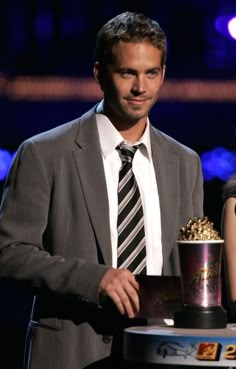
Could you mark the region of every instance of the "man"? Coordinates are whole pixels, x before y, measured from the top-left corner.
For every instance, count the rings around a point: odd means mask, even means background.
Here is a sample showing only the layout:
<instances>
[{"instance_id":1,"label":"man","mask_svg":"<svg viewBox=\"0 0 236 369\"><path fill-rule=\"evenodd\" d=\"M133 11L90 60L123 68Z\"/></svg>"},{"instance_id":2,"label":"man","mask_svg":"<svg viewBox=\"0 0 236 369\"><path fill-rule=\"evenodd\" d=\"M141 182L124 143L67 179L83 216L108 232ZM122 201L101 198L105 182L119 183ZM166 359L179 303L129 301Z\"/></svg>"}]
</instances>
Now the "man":
<instances>
[{"instance_id":1,"label":"man","mask_svg":"<svg viewBox=\"0 0 236 369\"><path fill-rule=\"evenodd\" d=\"M135 270L153 275L179 275L179 269L176 240L180 228L190 217L203 215L203 185L200 161L197 154L151 126L148 117L149 112L156 101L165 76L166 38L164 32L157 23L141 14L126 12L115 17L102 27L97 36L96 50L95 77L104 93L104 100L78 119L29 139L20 146L6 182L1 211L0 230L0 276L23 282L32 287L36 295L27 338L27 367L31 369L82 369L109 356L111 349L111 334L122 331L123 317L133 320L139 311L139 285L125 260L118 266L118 260L127 240L119 241L124 219L120 222L120 202L116 187L131 174L135 192L139 199L137 203L140 218L136 226L142 258ZM122 144L124 144L127 156L132 151L134 158L127 160L130 166L122 180L119 175L123 167ZM126 231L128 237L135 231Z\"/></svg>"}]
</instances>

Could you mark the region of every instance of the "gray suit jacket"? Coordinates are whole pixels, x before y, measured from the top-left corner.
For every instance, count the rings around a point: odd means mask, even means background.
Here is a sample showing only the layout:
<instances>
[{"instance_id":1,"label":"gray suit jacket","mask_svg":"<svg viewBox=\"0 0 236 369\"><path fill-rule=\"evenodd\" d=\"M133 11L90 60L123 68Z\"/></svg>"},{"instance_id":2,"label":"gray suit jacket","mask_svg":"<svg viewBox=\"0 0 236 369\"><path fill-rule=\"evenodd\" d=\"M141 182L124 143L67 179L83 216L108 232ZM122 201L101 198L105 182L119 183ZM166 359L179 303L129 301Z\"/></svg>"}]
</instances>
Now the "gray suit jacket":
<instances>
[{"instance_id":1,"label":"gray suit jacket","mask_svg":"<svg viewBox=\"0 0 236 369\"><path fill-rule=\"evenodd\" d=\"M120 318L116 311L110 312L101 307L98 291L99 284L105 272L111 265L111 247L108 200L105 177L95 116L95 107L83 116L73 121L27 140L20 147L14 160L7 180L2 202L0 222L0 277L9 278L23 282L32 288L36 296L27 338L28 358L27 362L30 369L81 369L93 362L109 355L111 342L106 336L116 331L115 321ZM152 151L160 200L163 253L163 275L179 275L178 255L175 242L180 229L190 217L203 215L203 184L200 161L197 154L156 129L152 127L151 132Z\"/></svg>"}]
</instances>

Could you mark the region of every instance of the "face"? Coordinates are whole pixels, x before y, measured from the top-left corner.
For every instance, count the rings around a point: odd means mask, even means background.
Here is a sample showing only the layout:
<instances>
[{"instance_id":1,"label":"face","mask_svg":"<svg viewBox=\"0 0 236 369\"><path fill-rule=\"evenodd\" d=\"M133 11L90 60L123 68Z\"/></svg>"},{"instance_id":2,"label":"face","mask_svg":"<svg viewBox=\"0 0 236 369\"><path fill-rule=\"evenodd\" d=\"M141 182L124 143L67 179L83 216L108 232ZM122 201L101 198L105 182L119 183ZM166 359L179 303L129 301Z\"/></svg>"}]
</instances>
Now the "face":
<instances>
[{"instance_id":1,"label":"face","mask_svg":"<svg viewBox=\"0 0 236 369\"><path fill-rule=\"evenodd\" d=\"M132 43L134 42L120 42L113 47L112 52L113 62L107 66L105 73L101 73L99 62L95 64L94 69L95 76L99 83L104 93L104 102L105 112L113 123L117 126L123 125L132 126L140 122L146 123L147 116L150 110L157 100L160 88L163 82L165 72L165 68L161 67L161 51L152 45L146 42Z\"/></svg>"}]
</instances>

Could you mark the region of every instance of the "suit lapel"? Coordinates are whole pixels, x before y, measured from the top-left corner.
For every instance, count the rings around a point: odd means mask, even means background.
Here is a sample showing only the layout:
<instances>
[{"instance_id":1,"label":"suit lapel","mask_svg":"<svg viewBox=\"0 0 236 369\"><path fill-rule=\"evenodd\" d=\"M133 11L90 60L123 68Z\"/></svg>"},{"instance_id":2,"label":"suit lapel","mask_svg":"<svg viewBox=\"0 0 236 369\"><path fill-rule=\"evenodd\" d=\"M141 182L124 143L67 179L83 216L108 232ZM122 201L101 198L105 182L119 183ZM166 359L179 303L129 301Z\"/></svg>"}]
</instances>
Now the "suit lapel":
<instances>
[{"instance_id":1,"label":"suit lapel","mask_svg":"<svg viewBox=\"0 0 236 369\"><path fill-rule=\"evenodd\" d=\"M178 157L174 154L170 152L169 146L169 142L165 139L162 136L158 131L151 129L151 138L153 162L156 175L159 196L161 216L162 239L163 253L163 265L165 266L173 245L173 238L176 235L169 231L172 229L174 233L176 229L177 216L176 212L179 208L179 175L179 168Z\"/></svg>"},{"instance_id":2,"label":"suit lapel","mask_svg":"<svg viewBox=\"0 0 236 369\"><path fill-rule=\"evenodd\" d=\"M79 175L92 225L94 229L97 239L105 264L111 265L112 261L111 241L109 215L109 207L106 183L99 139L94 110L91 110L81 118L79 132L76 138L76 141L78 148L74 153L77 169Z\"/></svg>"},{"instance_id":3,"label":"suit lapel","mask_svg":"<svg viewBox=\"0 0 236 369\"><path fill-rule=\"evenodd\" d=\"M74 155L78 173L84 193L91 220L105 264L111 265L112 261L111 241L109 215L109 207L106 183L99 138L94 111L93 108L81 118L78 136L77 134L76 141L78 149L74 151ZM160 132L151 128L151 139L153 162L156 175L159 196L161 215L162 238L163 252L163 264L165 265L167 261L173 245L173 233L170 233L170 229L176 230L176 224L177 216L176 212L179 207L179 169L178 157L169 150L169 141L162 137Z\"/></svg>"}]
</instances>

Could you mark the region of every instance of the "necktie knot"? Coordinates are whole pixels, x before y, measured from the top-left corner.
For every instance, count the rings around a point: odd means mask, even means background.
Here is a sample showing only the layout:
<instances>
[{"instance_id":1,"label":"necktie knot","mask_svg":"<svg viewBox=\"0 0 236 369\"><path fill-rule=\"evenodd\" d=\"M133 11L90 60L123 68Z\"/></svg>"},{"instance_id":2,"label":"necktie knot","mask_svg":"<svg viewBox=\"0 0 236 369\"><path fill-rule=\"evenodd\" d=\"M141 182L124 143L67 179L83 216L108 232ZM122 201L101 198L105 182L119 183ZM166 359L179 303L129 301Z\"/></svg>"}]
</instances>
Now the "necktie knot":
<instances>
[{"instance_id":1,"label":"necktie knot","mask_svg":"<svg viewBox=\"0 0 236 369\"><path fill-rule=\"evenodd\" d=\"M124 143L121 143L121 144L116 147L118 148L116 148L121 158L122 162L127 162L132 163L134 156L135 153L139 146L138 145L134 146L129 145Z\"/></svg>"}]
</instances>

